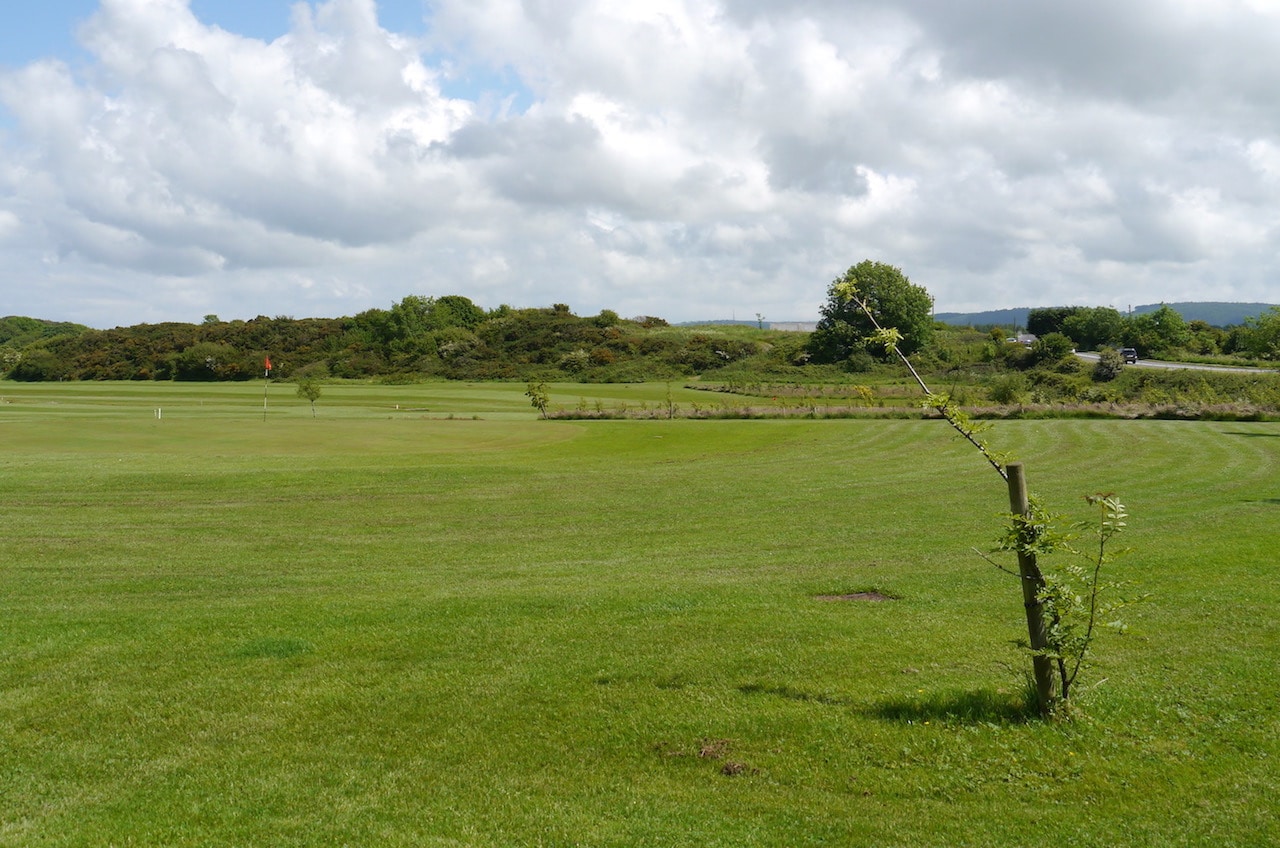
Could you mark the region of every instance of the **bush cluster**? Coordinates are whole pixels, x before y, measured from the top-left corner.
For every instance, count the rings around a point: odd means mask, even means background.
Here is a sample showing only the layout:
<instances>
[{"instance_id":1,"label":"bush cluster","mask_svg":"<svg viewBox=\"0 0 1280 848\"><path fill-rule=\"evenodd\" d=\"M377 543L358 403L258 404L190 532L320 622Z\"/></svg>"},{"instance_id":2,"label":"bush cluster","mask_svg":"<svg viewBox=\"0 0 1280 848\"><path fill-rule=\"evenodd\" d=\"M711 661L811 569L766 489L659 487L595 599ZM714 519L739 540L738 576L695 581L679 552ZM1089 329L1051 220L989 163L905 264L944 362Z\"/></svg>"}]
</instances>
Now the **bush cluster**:
<instances>
[{"instance_id":1,"label":"bush cluster","mask_svg":"<svg viewBox=\"0 0 1280 848\"><path fill-rule=\"evenodd\" d=\"M532 378L606 382L670 379L734 365L771 349L765 338L782 335L756 332L751 337L711 328L676 328L653 316L626 321L610 310L580 318L563 303L547 308L498 308L486 312L461 295L436 298L409 296L388 310L369 310L352 317L329 319L259 318L225 322L208 315L202 324L148 324L102 331L71 325L50 325L30 319L6 319L14 330L0 340L5 375L12 379L32 381L71 379L226 381L262 377L267 354L273 359L272 376L284 378L317 365L336 378L511 380ZM778 345L784 355L799 356L796 343Z\"/></svg>"}]
</instances>

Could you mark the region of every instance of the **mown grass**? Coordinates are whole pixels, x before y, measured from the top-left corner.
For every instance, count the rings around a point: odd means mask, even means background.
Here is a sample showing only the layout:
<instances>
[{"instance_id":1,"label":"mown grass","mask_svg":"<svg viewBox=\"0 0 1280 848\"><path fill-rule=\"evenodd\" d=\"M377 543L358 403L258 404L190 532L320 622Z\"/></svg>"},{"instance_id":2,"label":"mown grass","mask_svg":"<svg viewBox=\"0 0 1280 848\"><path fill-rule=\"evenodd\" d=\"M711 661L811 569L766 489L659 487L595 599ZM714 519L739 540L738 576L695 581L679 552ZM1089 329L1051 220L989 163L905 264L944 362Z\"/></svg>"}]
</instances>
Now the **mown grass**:
<instances>
[{"instance_id":1,"label":"mown grass","mask_svg":"<svg viewBox=\"0 0 1280 848\"><path fill-rule=\"evenodd\" d=\"M1114 489L1130 507L1133 554L1116 567L1155 598L1131 611L1129 636L1102 635L1074 721L1030 722L1021 706L1023 660L1007 644L1023 632L1017 587L969 550L988 547L1007 501L1001 481L937 421L536 421L520 385L325 386L318 419L282 385L263 422L259 386L0 385L0 491L6 511L0 531L0 845L787 845L856 844L1265 845L1280 841L1277 584L1280 424L1021 420L999 424L991 439L1026 462L1032 485L1052 507L1074 511L1082 493ZM897 600L864 604L818 598L870 590ZM565 395L641 388L560 386Z\"/></svg>"},{"instance_id":2,"label":"mown grass","mask_svg":"<svg viewBox=\"0 0 1280 848\"><path fill-rule=\"evenodd\" d=\"M222 417L251 420L265 418L269 420L312 416L309 404L296 396L296 383L276 381L206 383L94 382L70 383L0 383L0 408L5 420L40 418L61 419L82 415L154 419L159 409L160 420ZM528 419L533 413L522 382L425 381L404 384L335 380L321 383L321 395L316 405L317 417L329 419L343 417L405 419L463 417ZM622 405L659 404L669 396L681 404L704 395L675 382L603 384L551 383L548 390L555 408L573 408L581 399L593 403L598 400L612 408Z\"/></svg>"}]
</instances>

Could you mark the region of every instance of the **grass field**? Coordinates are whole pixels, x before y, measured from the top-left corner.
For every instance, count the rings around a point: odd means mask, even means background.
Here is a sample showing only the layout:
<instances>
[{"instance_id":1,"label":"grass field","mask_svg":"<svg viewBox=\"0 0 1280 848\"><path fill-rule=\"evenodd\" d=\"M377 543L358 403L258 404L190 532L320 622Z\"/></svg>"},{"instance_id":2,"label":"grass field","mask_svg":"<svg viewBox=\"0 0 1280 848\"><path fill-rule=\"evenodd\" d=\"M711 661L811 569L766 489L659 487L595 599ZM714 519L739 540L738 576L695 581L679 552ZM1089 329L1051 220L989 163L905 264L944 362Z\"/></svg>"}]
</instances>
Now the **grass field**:
<instances>
[{"instance_id":1,"label":"grass field","mask_svg":"<svg viewBox=\"0 0 1280 848\"><path fill-rule=\"evenodd\" d=\"M1084 517L1081 494L1113 489L1130 508L1129 555L1115 569L1154 597L1129 612L1129 635L1103 634L1073 722L1024 722L1018 707L1025 661L1008 644L1025 631L1017 586L970 550L989 547L1008 501L1001 481L939 421L537 421L519 384L325 385L316 419L288 385L264 385L0 384L0 845L764 846L853 845L1270 845L1280 843L1280 580L1280 424L1027 420L998 424L990 439L1026 463L1031 486L1054 508ZM553 401L666 397L666 386L552 386ZM878 603L820 599L870 589L897 599Z\"/></svg>"}]
</instances>

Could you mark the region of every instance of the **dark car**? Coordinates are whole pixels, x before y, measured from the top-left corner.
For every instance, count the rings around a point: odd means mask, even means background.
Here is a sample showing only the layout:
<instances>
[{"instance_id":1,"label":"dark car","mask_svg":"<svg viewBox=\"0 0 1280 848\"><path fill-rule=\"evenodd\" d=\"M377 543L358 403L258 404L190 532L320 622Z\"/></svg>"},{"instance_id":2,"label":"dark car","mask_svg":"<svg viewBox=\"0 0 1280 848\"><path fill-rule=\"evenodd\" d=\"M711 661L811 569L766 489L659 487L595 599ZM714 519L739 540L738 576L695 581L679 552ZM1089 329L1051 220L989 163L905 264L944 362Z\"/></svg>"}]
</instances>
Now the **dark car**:
<instances>
[{"instance_id":1,"label":"dark car","mask_svg":"<svg viewBox=\"0 0 1280 848\"><path fill-rule=\"evenodd\" d=\"M1135 348L1121 348L1121 354L1125 363L1129 364L1133 364L1137 362L1139 357Z\"/></svg>"}]
</instances>

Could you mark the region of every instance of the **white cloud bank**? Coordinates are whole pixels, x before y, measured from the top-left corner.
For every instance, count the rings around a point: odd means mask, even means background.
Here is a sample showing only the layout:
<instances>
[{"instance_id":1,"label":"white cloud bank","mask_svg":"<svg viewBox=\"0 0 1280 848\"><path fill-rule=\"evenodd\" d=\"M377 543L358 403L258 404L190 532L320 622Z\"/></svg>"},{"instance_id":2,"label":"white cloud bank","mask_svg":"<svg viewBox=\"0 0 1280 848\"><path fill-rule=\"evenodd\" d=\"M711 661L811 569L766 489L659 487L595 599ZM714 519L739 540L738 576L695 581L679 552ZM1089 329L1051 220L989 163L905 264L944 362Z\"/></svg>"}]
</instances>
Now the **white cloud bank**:
<instances>
[{"instance_id":1,"label":"white cloud bank","mask_svg":"<svg viewBox=\"0 0 1280 848\"><path fill-rule=\"evenodd\" d=\"M466 294L485 306L568 303L583 315L606 308L679 320L764 314L775 321L815 317L829 280L865 257L897 264L935 296L940 311L1055 304L1116 305L1183 300L1280 301L1280 119L1272 88L1280 73L1280 18L1268 4L1238 0L1081 0L1073 4L1033 0L649 0L434 0L424 39L381 30L373 0L297 3L290 32L269 44L203 24L182 0L104 0L78 34L92 60L74 69L53 58L0 75L0 102L12 118L0 133L0 312L107 325L280 314L336 316L389 305L407 294Z\"/></svg>"}]
</instances>

